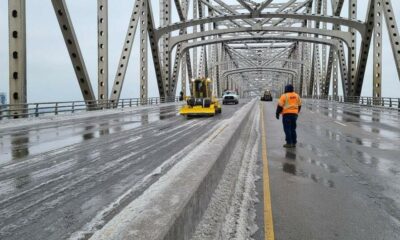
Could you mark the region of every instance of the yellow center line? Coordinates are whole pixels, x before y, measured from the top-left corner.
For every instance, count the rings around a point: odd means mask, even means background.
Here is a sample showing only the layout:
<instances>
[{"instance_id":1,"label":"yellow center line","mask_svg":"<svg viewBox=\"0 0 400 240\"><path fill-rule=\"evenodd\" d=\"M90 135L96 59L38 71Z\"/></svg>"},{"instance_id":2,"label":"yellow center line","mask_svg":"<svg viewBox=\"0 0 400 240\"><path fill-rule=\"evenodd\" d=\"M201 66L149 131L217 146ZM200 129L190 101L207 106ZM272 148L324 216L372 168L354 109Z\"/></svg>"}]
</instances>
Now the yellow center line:
<instances>
[{"instance_id":1,"label":"yellow center line","mask_svg":"<svg viewBox=\"0 0 400 240\"><path fill-rule=\"evenodd\" d=\"M263 181L264 203L264 222L265 236L265 240L274 240L274 231L272 211L271 200L270 188L269 179L269 171L267 155L267 151L266 136L264 120L264 113L262 104L260 104L260 112L262 136L262 149L263 171Z\"/></svg>"}]
</instances>

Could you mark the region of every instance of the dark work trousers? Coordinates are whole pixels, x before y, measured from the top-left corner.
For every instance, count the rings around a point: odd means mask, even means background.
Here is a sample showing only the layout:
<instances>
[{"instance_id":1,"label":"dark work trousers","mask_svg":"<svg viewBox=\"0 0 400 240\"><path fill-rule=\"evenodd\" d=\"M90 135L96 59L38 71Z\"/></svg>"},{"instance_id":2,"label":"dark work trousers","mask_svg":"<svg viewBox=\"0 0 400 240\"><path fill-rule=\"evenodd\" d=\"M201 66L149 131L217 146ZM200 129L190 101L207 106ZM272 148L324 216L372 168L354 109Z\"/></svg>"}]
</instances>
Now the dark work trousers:
<instances>
[{"instance_id":1,"label":"dark work trousers","mask_svg":"<svg viewBox=\"0 0 400 240\"><path fill-rule=\"evenodd\" d=\"M296 123L298 116L294 114L284 114L282 119L284 130L286 136L286 140L287 144L295 144L297 143L296 124Z\"/></svg>"}]
</instances>

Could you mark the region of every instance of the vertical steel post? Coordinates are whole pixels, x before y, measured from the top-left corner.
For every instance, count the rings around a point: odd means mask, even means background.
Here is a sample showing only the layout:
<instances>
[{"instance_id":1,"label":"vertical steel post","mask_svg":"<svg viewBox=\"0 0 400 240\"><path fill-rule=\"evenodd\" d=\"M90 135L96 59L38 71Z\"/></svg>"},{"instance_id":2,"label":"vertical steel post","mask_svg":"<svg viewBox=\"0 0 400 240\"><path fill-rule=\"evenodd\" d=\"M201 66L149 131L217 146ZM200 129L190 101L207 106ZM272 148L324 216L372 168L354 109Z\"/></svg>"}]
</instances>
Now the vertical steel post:
<instances>
[{"instance_id":1,"label":"vertical steel post","mask_svg":"<svg viewBox=\"0 0 400 240\"><path fill-rule=\"evenodd\" d=\"M98 22L98 96L99 104L103 105L103 104L107 103L108 99L108 70L109 72L108 65L108 0L98 0L97 10Z\"/></svg>"},{"instance_id":2,"label":"vertical steel post","mask_svg":"<svg viewBox=\"0 0 400 240\"><path fill-rule=\"evenodd\" d=\"M333 70L332 72L333 76L332 93L334 99L336 100L336 99L338 95L338 67L339 63L338 58L338 51L336 48L333 53L333 66L332 64Z\"/></svg>"},{"instance_id":3,"label":"vertical steel post","mask_svg":"<svg viewBox=\"0 0 400 240\"><path fill-rule=\"evenodd\" d=\"M304 71L304 64L301 64L300 67L300 73L299 92L300 96L303 96L303 85L305 77L304 76L305 72ZM300 58L299 60L303 62L304 62L304 51L305 45L302 41L300 44L299 42L299 48Z\"/></svg>"},{"instance_id":4,"label":"vertical steel post","mask_svg":"<svg viewBox=\"0 0 400 240\"><path fill-rule=\"evenodd\" d=\"M187 82L188 78L187 77L187 66L186 62L187 62L186 54L185 53L182 57L181 62L181 91L183 92L184 96L186 96Z\"/></svg>"},{"instance_id":5,"label":"vertical steel post","mask_svg":"<svg viewBox=\"0 0 400 240\"><path fill-rule=\"evenodd\" d=\"M375 0L375 6L374 10L375 14L374 20L373 51L374 51L373 56L373 97L378 98L382 97L381 96L381 81L382 69L381 65L382 61L382 27L383 21L382 23L383 17L382 0ZM375 100L374 103L375 105Z\"/></svg>"},{"instance_id":6,"label":"vertical steel post","mask_svg":"<svg viewBox=\"0 0 400 240\"><path fill-rule=\"evenodd\" d=\"M27 91L26 56L26 12L25 10L26 4L25 0L9 0L8 6L9 28L9 99L9 103L16 106L10 106L10 115L15 118L22 116L27 112L25 110L21 110L27 102Z\"/></svg>"},{"instance_id":7,"label":"vertical steel post","mask_svg":"<svg viewBox=\"0 0 400 240\"><path fill-rule=\"evenodd\" d=\"M350 75L350 85L351 83L350 89L354 90L356 82L356 76L357 72L356 65L357 57L356 59L357 49L357 33L356 29L350 28L349 27L349 31L351 34L351 38L350 55L350 59L349 57L350 62L348 63ZM348 6L349 14L349 18L355 20L357 19L357 0L349 0L349 8Z\"/></svg>"},{"instance_id":8,"label":"vertical steel post","mask_svg":"<svg viewBox=\"0 0 400 240\"><path fill-rule=\"evenodd\" d=\"M143 0L142 5L140 17L140 94L141 102L147 100L148 96L148 33L148 16L147 12L148 6L148 0Z\"/></svg>"},{"instance_id":9,"label":"vertical steel post","mask_svg":"<svg viewBox=\"0 0 400 240\"><path fill-rule=\"evenodd\" d=\"M193 78L197 78L198 76L198 54L197 47L196 47L194 48L193 49ZM198 17L198 0L193 0L193 19L197 19ZM197 33L198 32L198 28L196 24L194 27L193 25L193 33ZM194 39L193 40L194 43L198 40Z\"/></svg>"},{"instance_id":10,"label":"vertical steel post","mask_svg":"<svg viewBox=\"0 0 400 240\"><path fill-rule=\"evenodd\" d=\"M325 91L326 73L327 53L327 47L326 45L322 45L322 58L321 65L322 69L320 85L320 95L325 95ZM325 17L327 14L327 0L323 0L322 3L322 13ZM327 23L325 22L322 23L322 27L325 31L327 28ZM325 36L323 36L324 39L328 38Z\"/></svg>"},{"instance_id":11,"label":"vertical steel post","mask_svg":"<svg viewBox=\"0 0 400 240\"><path fill-rule=\"evenodd\" d=\"M170 54L170 48L169 44L171 35L171 33L167 33L162 36L161 41L161 45L160 49L163 72L163 76L165 83L165 89L167 96L171 96L170 95L172 91L172 80L170 75L171 59L169 58ZM163 27L169 25L171 21L171 0L160 0L160 26Z\"/></svg>"}]
</instances>

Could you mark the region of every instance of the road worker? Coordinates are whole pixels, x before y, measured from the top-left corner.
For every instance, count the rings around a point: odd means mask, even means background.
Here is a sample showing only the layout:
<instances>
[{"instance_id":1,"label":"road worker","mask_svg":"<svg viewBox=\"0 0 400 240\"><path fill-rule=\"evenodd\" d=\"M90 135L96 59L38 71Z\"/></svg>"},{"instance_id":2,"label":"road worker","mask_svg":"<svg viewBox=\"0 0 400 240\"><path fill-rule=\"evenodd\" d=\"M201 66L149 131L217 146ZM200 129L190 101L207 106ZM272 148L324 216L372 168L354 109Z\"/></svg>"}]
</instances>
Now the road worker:
<instances>
[{"instance_id":1,"label":"road worker","mask_svg":"<svg viewBox=\"0 0 400 240\"><path fill-rule=\"evenodd\" d=\"M301 109L301 100L298 94L294 92L294 86L289 84L289 85L285 86L285 92L279 99L277 108L276 113L276 117L279 121L280 114L282 114L282 118L283 126L286 138L286 144L282 147L288 148L292 148L296 147L297 140L296 127L296 123L299 113Z\"/></svg>"}]
</instances>

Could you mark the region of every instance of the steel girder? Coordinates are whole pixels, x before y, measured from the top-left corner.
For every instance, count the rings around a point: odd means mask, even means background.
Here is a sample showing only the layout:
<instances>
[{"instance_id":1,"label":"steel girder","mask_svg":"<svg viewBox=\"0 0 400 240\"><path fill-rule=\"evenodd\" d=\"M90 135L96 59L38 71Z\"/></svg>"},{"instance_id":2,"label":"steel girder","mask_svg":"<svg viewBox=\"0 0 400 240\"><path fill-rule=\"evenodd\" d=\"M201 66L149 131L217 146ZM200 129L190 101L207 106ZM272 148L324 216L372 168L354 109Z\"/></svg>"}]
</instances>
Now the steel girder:
<instances>
[{"instance_id":1,"label":"steel girder","mask_svg":"<svg viewBox=\"0 0 400 240\"><path fill-rule=\"evenodd\" d=\"M97 14L98 34L98 95L99 103L102 104L106 103L108 99L108 76L109 70L108 63L109 65L108 50L108 0L98 0L97 6L98 16Z\"/></svg>"},{"instance_id":2,"label":"steel girder","mask_svg":"<svg viewBox=\"0 0 400 240\"><path fill-rule=\"evenodd\" d=\"M162 36L159 55L160 54L161 55L160 60L161 60L162 72L164 80L166 94L169 95L171 91L171 87L172 81L171 77L170 70L171 63L170 54L169 40L171 36L171 32L170 32ZM171 0L159 0L160 6L160 16L159 14L160 21L160 26L167 26L170 24L171 20L171 12L172 8L171 4ZM158 41L155 42L158 44Z\"/></svg>"},{"instance_id":3,"label":"steel girder","mask_svg":"<svg viewBox=\"0 0 400 240\"><path fill-rule=\"evenodd\" d=\"M395 64L397 71L399 79L400 81L400 34L398 26L396 21L396 17L394 14L395 12L392 6L391 0L383 0L382 3L386 24L388 30L393 56L395 60Z\"/></svg>"},{"instance_id":4,"label":"steel girder","mask_svg":"<svg viewBox=\"0 0 400 240\"><path fill-rule=\"evenodd\" d=\"M228 38L221 38L202 41L201 42L187 43L183 45L182 51L187 51L188 49L206 45L220 43L236 41L240 41L242 42L248 40L284 40L296 42L304 42L317 43L322 44L329 45L337 49L339 45L339 41L331 39L318 39L310 37L306 37L280 36L260 36L254 37L250 37Z\"/></svg>"},{"instance_id":5,"label":"steel girder","mask_svg":"<svg viewBox=\"0 0 400 240\"><path fill-rule=\"evenodd\" d=\"M268 5L269 5L274 1L272 0L266 0L262 3L261 3L259 7L255 10L253 14L256 15L260 14L264 9L268 7Z\"/></svg>"},{"instance_id":6,"label":"steel girder","mask_svg":"<svg viewBox=\"0 0 400 240\"><path fill-rule=\"evenodd\" d=\"M275 58L261 58L261 60L266 61L266 60L270 60L276 62L288 62L290 63L302 65L306 63L303 61L295 60L291 59ZM216 62L214 65L214 67L219 66L225 64L227 64L231 62L236 62L241 61L244 59L242 58L235 58L235 60L231 61ZM260 59L255 59L255 61L258 61Z\"/></svg>"},{"instance_id":7,"label":"steel girder","mask_svg":"<svg viewBox=\"0 0 400 240\"><path fill-rule=\"evenodd\" d=\"M10 107L11 115L15 118L25 113L21 104L25 104L27 101L27 90L26 61L26 11L25 13L26 5L25 0L9 0L9 8L8 12L9 22L9 92L10 104L14 104Z\"/></svg>"},{"instance_id":8,"label":"steel girder","mask_svg":"<svg viewBox=\"0 0 400 240\"><path fill-rule=\"evenodd\" d=\"M181 64L179 61L180 51L180 47L178 44L178 47L173 68L172 82L175 84L177 80L179 72L178 70L180 64L181 68L181 89L186 94L187 75L190 78L192 78L191 57L189 52L186 53L186 55L182 56L182 60ZM179 17L180 20L183 21L187 20L187 18L189 10L189 1L187 0L183 0L182 2L179 0L174 0ZM187 29L181 29L179 33L180 35L187 34Z\"/></svg>"},{"instance_id":9,"label":"steel girder","mask_svg":"<svg viewBox=\"0 0 400 240\"><path fill-rule=\"evenodd\" d=\"M281 68L272 68L264 67L260 67L258 68L242 68L230 70L223 72L223 78L226 78L230 76L231 75L242 73L253 72L275 72L286 73L292 75L295 79L298 75L298 73L297 71L293 69Z\"/></svg>"},{"instance_id":10,"label":"steel girder","mask_svg":"<svg viewBox=\"0 0 400 240\"><path fill-rule=\"evenodd\" d=\"M351 82L349 89L349 93L353 96L359 96L361 93L367 63L372 36L374 28L374 6L375 8L374 0L369 0L367 14L366 18L367 20L366 27L367 25L367 33L362 36L360 54L358 58L357 73L355 82Z\"/></svg>"},{"instance_id":11,"label":"steel girder","mask_svg":"<svg viewBox=\"0 0 400 240\"><path fill-rule=\"evenodd\" d=\"M298 27L299 28L283 27L263 27L259 28L247 27L241 27L243 28L225 29L207 31L196 33L173 37L170 39L170 43L171 49L180 42L187 41L198 38L203 37L218 35L222 35L230 33L245 32L258 31L281 32L290 32L310 34L316 34L330 37L339 39L343 41L349 46L351 42L351 38L350 34L339 31L331 31L319 29L313 29ZM257 39L257 36L253 37Z\"/></svg>"},{"instance_id":12,"label":"steel girder","mask_svg":"<svg viewBox=\"0 0 400 240\"><path fill-rule=\"evenodd\" d=\"M68 51L70 55L70 57L84 100L91 106L95 107L94 103L96 100L95 94L94 94L87 70L79 45L69 13L65 0L52 0L52 4L64 39Z\"/></svg>"},{"instance_id":13,"label":"steel girder","mask_svg":"<svg viewBox=\"0 0 400 240\"><path fill-rule=\"evenodd\" d=\"M329 45L335 49L338 49L339 44L339 40L329 39L318 39L309 37L305 37L301 36L300 37L286 36L256 36L258 37L248 36L250 37L230 38L221 38L208 40L197 42L183 44L182 48L182 52L188 51L189 49L194 48L211 44L221 43L225 43L233 41L241 41L241 42L249 40L266 40L264 39L273 40L283 40L297 42L304 42L317 43L322 44Z\"/></svg>"},{"instance_id":14,"label":"steel girder","mask_svg":"<svg viewBox=\"0 0 400 240\"><path fill-rule=\"evenodd\" d=\"M131 16L126 36L119 62L118 67L111 92L110 97L111 102L117 102L119 101L126 73L132 49L136 31L142 9L143 3L144 0L136 0Z\"/></svg>"},{"instance_id":15,"label":"steel girder","mask_svg":"<svg viewBox=\"0 0 400 240\"><path fill-rule=\"evenodd\" d=\"M146 0L142 2L142 8L140 26L140 96L141 102L147 101L148 97L148 33L148 14L146 14L146 9L148 9L148 1Z\"/></svg>"},{"instance_id":16,"label":"steel girder","mask_svg":"<svg viewBox=\"0 0 400 240\"><path fill-rule=\"evenodd\" d=\"M330 86L332 73L334 66L334 59L339 59L339 63L341 67L341 71L342 83L343 91L345 95L348 91L348 78L348 72L346 62L344 55L344 49L343 44L340 44L338 53L333 50L334 49L330 49L329 53L327 70L325 78L325 81L323 85L323 91L322 95L328 96L327 95L329 94L329 90ZM339 16L342 10L344 0L333 0L332 3L332 10L335 16ZM340 25L333 25L331 30L340 30ZM333 72L334 77L337 77L337 73ZM337 58L339 54L339 52L341 57ZM334 85L338 83L334 81ZM337 82L337 79L333 79L336 80Z\"/></svg>"},{"instance_id":17,"label":"steel girder","mask_svg":"<svg viewBox=\"0 0 400 240\"><path fill-rule=\"evenodd\" d=\"M165 84L163 77L162 71L162 67L160 58L160 54L158 42L155 41L156 38L155 33L155 25L151 2L152 1L148 0L147 7L148 33L150 41L150 46L152 54L153 61L154 67L156 73L157 83L158 88L160 97L163 98L167 96Z\"/></svg>"},{"instance_id":18,"label":"steel girder","mask_svg":"<svg viewBox=\"0 0 400 240\"><path fill-rule=\"evenodd\" d=\"M361 21L348 19L340 17L333 16L313 15L294 13L262 13L258 18L284 18L299 19L303 20L325 22L350 27L355 29L362 35L364 35L366 31L366 25ZM238 15L228 15L211 17L200 19L194 19L189 21L181 22L174 23L174 24L159 28L155 31L158 38L165 34L178 30L182 28L186 28L208 23L213 22L217 22L229 20L246 19L250 19L254 17L250 14L242 14Z\"/></svg>"},{"instance_id":19,"label":"steel girder","mask_svg":"<svg viewBox=\"0 0 400 240\"><path fill-rule=\"evenodd\" d=\"M373 39L373 47L374 45L373 52L373 91L372 96L377 98L381 97L382 71L382 65L381 67L382 59L382 39L383 11L383 0L375 0L374 5L375 3L374 10L374 21L375 23Z\"/></svg>"}]
</instances>

